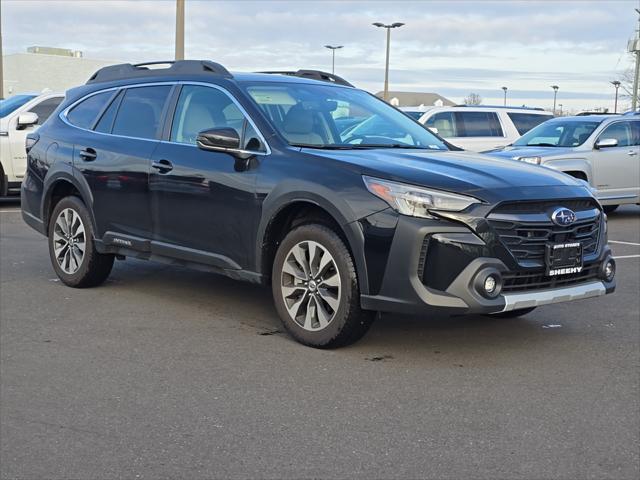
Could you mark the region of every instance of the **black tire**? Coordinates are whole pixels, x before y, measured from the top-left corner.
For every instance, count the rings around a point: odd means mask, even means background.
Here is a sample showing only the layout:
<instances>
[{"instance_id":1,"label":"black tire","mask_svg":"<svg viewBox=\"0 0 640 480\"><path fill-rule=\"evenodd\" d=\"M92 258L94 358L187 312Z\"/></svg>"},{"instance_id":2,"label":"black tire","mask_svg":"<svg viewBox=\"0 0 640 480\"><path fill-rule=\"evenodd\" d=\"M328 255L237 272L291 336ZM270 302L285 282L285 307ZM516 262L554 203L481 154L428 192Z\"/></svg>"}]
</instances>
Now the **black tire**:
<instances>
[{"instance_id":1,"label":"black tire","mask_svg":"<svg viewBox=\"0 0 640 480\"><path fill-rule=\"evenodd\" d=\"M538 307L530 307L526 308L491 314L486 316L497 318L515 318L520 317L526 315L530 313Z\"/></svg>"},{"instance_id":2,"label":"black tire","mask_svg":"<svg viewBox=\"0 0 640 480\"><path fill-rule=\"evenodd\" d=\"M3 168L1 164L0 166L0 197L4 197L8 196L8 180L6 176Z\"/></svg>"},{"instance_id":3,"label":"black tire","mask_svg":"<svg viewBox=\"0 0 640 480\"><path fill-rule=\"evenodd\" d=\"M604 212L608 214L612 213L620 206L618 205L604 205L603 208Z\"/></svg>"},{"instance_id":4,"label":"black tire","mask_svg":"<svg viewBox=\"0 0 640 480\"><path fill-rule=\"evenodd\" d=\"M304 224L291 231L280 244L275 256L272 272L272 291L276 308L286 330L299 342L305 345L317 348L334 348L348 345L355 342L364 336L374 320L374 313L362 310L360 306L360 292L353 260L350 253L342 239L329 227L318 224ZM337 296L337 308L332 309L329 304L324 303L325 311L332 310L333 314L327 325L322 327L320 323L315 332L305 328L291 316L283 294L284 283L288 277L302 283L303 281L284 272L285 262L292 254L293 248L304 244L309 245L305 242L313 242L323 249L321 259L328 252L334 265L324 269L325 273L319 272L316 278L327 275L334 279L339 278L340 284ZM324 280L319 280L317 290L311 292L308 287L297 287L298 291L304 291L304 295L313 296L313 301L322 303L325 297L320 293L322 288L326 294L328 290L322 286ZM311 308L318 318L316 310L320 308L318 303L313 308L308 300L306 311Z\"/></svg>"},{"instance_id":5,"label":"black tire","mask_svg":"<svg viewBox=\"0 0 640 480\"><path fill-rule=\"evenodd\" d=\"M94 237L93 227L89 213L82 200L77 197L71 196L64 198L57 203L50 217L48 229L48 238L50 258L55 271L60 280L70 287L80 288L93 287L101 284L109 277L114 261L114 255L108 254L101 254L97 252L93 241ZM61 212L70 210L76 213L81 220L84 231L84 252L80 261L73 264L77 269L72 272L65 271L59 262L55 251L56 245L62 245L56 242L55 238L60 238L61 231L57 229L56 224ZM74 247L67 246L67 250Z\"/></svg>"}]
</instances>

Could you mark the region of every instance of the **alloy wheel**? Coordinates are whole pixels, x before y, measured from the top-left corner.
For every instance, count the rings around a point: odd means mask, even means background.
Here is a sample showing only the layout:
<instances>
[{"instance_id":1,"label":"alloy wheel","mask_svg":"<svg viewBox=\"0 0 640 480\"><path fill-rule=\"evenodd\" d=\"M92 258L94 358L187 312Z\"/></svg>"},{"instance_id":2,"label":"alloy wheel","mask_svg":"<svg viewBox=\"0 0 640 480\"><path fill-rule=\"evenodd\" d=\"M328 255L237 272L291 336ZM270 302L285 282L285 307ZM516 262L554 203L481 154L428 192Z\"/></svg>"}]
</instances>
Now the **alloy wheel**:
<instances>
[{"instance_id":1,"label":"alloy wheel","mask_svg":"<svg viewBox=\"0 0 640 480\"><path fill-rule=\"evenodd\" d=\"M289 315L299 326L308 331L318 331L327 327L335 317L340 304L341 294L341 284L340 275L334 258L326 248L317 242L313 241L302 241L293 246L287 254L282 268L281 281L281 290L283 299Z\"/></svg>"},{"instance_id":2,"label":"alloy wheel","mask_svg":"<svg viewBox=\"0 0 640 480\"><path fill-rule=\"evenodd\" d=\"M76 273L80 267L84 258L86 246L85 228L81 218L77 212L69 207L60 212L55 222L53 234L53 243L55 258L59 266L65 273L72 274Z\"/></svg>"}]
</instances>

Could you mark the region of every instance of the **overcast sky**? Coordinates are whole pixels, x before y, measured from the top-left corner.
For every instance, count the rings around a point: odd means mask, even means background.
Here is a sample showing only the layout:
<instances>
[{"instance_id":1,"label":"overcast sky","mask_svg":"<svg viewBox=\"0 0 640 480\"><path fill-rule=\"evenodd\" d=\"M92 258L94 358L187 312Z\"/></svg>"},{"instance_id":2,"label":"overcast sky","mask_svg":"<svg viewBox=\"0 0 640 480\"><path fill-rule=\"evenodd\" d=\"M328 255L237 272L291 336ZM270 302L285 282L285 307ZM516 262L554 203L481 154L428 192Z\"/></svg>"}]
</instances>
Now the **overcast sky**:
<instances>
[{"instance_id":1,"label":"overcast sky","mask_svg":"<svg viewBox=\"0 0 640 480\"><path fill-rule=\"evenodd\" d=\"M405 22L406 26L392 31L390 89L409 91L434 91L459 102L470 92L479 93L487 103L502 103L502 85L509 87L510 104L526 103L549 108L553 101L552 83L560 86L558 102L570 108L613 107L613 90L609 82L620 77L632 65L626 47L638 24L634 8L640 7L640 0L560 1L420 1L410 2L388 1L210 1L186 0L186 58L206 58L221 62L231 70L245 71L271 69L317 68L331 71L331 56L324 44L345 45L336 55L336 72L360 87L373 91L381 90L383 85L385 36L383 29L372 27L371 22ZM20 52L33 45L54 46L82 50L86 57L131 62L173 58L175 0L90 1L76 0L59 1L1 0L4 54Z\"/></svg>"}]
</instances>

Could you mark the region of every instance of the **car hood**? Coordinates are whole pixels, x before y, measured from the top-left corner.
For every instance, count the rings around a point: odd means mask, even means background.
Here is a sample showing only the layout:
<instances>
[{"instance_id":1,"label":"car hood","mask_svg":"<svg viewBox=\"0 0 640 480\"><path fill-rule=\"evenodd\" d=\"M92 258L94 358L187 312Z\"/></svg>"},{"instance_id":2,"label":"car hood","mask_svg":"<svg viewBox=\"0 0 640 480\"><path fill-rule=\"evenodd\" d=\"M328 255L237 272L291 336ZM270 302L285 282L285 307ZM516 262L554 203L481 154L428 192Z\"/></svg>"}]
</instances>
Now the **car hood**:
<instances>
[{"instance_id":1,"label":"car hood","mask_svg":"<svg viewBox=\"0 0 640 480\"><path fill-rule=\"evenodd\" d=\"M457 193L467 194L489 202L511 199L565 198L578 196L587 197L592 195L584 183L560 172L547 168L471 152L455 151L435 151L388 149L353 150L327 150L303 149L303 152L349 164L363 174Z\"/></svg>"},{"instance_id":2,"label":"car hood","mask_svg":"<svg viewBox=\"0 0 640 480\"><path fill-rule=\"evenodd\" d=\"M533 157L537 156L546 158L551 157L562 156L574 152L575 149L571 147L546 147L508 146L498 149L485 152L484 153L495 157L512 159L515 157Z\"/></svg>"}]
</instances>

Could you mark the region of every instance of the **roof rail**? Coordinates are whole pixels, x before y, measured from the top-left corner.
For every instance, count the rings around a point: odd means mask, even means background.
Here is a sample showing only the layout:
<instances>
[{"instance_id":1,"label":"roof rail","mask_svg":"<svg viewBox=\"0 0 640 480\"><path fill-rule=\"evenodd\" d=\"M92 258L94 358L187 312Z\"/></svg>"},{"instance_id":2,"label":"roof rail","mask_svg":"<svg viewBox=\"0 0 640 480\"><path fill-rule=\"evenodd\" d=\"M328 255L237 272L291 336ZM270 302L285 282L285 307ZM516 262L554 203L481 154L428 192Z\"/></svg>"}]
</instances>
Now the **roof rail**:
<instances>
[{"instance_id":1,"label":"roof rail","mask_svg":"<svg viewBox=\"0 0 640 480\"><path fill-rule=\"evenodd\" d=\"M125 79L151 76L195 74L209 73L227 78L232 78L233 76L225 67L218 63L206 60L179 60L177 61L161 61L132 64L129 63L107 66L100 69L93 74L86 83L90 84ZM166 68L148 68L154 65L170 65Z\"/></svg>"},{"instance_id":2,"label":"roof rail","mask_svg":"<svg viewBox=\"0 0 640 480\"><path fill-rule=\"evenodd\" d=\"M486 105L482 104L480 105L476 105L458 104L453 107L466 108L487 108L506 109L523 110L527 110L544 111L544 108L538 107L529 107L524 105L520 106L515 106L493 105Z\"/></svg>"},{"instance_id":3,"label":"roof rail","mask_svg":"<svg viewBox=\"0 0 640 480\"><path fill-rule=\"evenodd\" d=\"M295 71L267 71L259 72L257 73L272 74L276 74L306 78L332 83L345 86L354 87L353 85L341 77L337 76L337 75L317 70L311 70L302 69Z\"/></svg>"}]
</instances>

